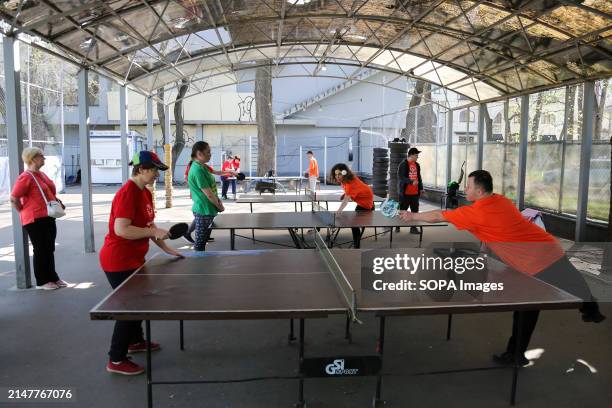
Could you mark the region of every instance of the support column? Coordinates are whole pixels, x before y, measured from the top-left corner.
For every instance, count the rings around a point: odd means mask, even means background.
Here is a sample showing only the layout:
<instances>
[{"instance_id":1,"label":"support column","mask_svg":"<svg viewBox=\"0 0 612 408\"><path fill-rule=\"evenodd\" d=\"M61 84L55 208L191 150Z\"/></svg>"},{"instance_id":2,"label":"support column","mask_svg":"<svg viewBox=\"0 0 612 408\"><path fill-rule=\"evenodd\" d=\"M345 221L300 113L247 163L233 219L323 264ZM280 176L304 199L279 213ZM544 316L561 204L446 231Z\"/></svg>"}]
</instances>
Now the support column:
<instances>
[{"instance_id":1,"label":"support column","mask_svg":"<svg viewBox=\"0 0 612 408\"><path fill-rule=\"evenodd\" d=\"M447 147L446 168L446 184L448 185L452 179L452 150L453 128L453 117L454 111L449 109L447 112L447 139L446 143Z\"/></svg>"},{"instance_id":2,"label":"support column","mask_svg":"<svg viewBox=\"0 0 612 408\"><path fill-rule=\"evenodd\" d=\"M81 187L83 214L84 240L85 252L90 253L95 252L93 214L91 172L90 140L89 129L89 124L90 120L89 115L88 80L88 69L81 69L78 74L78 101L80 157L81 173Z\"/></svg>"},{"instance_id":3,"label":"support column","mask_svg":"<svg viewBox=\"0 0 612 408\"><path fill-rule=\"evenodd\" d=\"M484 143L485 123L484 121L486 108L486 104L480 104L478 112L478 122L477 145L477 160L476 169L483 169L483 159Z\"/></svg>"},{"instance_id":4,"label":"support column","mask_svg":"<svg viewBox=\"0 0 612 408\"><path fill-rule=\"evenodd\" d=\"M129 130L128 129L128 103L127 86L120 86L120 119L121 141L121 159L122 179L122 183L126 183L129 177L129 171L128 164L130 160L129 155L129 150L127 138Z\"/></svg>"},{"instance_id":5,"label":"support column","mask_svg":"<svg viewBox=\"0 0 612 408\"><path fill-rule=\"evenodd\" d=\"M518 172L516 204L519 210L522 211L525 206L525 195L526 173L528 129L529 117L529 95L525 95L521 97L520 137L519 135L519 149Z\"/></svg>"},{"instance_id":6,"label":"support column","mask_svg":"<svg viewBox=\"0 0 612 408\"><path fill-rule=\"evenodd\" d=\"M588 81L584 83L583 116L581 139L580 163L578 185L578 193L575 234L575 241L584 241L586 237L588 198L588 193L591 155L594 124L595 102L594 81Z\"/></svg>"},{"instance_id":7,"label":"support column","mask_svg":"<svg viewBox=\"0 0 612 408\"><path fill-rule=\"evenodd\" d=\"M3 37L4 66L6 119L10 185L14 186L17 179L24 169L21 156L23 149L23 125L21 108L20 65L19 42L12 37ZM31 277L27 234L22 226L18 211L12 209L12 222L16 277L16 286L20 289L31 288Z\"/></svg>"},{"instance_id":8,"label":"support column","mask_svg":"<svg viewBox=\"0 0 612 408\"><path fill-rule=\"evenodd\" d=\"M151 96L146 97L146 121L147 127L146 132L147 150L152 151L153 149L153 140L154 142L153 133L153 101Z\"/></svg>"}]
</instances>

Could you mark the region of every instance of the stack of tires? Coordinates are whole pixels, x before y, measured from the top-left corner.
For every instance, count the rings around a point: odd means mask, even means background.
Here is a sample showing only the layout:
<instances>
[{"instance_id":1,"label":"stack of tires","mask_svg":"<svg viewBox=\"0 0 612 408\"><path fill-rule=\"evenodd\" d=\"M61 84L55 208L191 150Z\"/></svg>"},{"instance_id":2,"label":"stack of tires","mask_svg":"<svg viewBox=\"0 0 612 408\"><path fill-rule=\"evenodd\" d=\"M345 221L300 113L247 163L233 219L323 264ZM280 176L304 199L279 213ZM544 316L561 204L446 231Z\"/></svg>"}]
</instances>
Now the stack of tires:
<instances>
[{"instance_id":1,"label":"stack of tires","mask_svg":"<svg viewBox=\"0 0 612 408\"><path fill-rule=\"evenodd\" d=\"M387 182L389 166L388 148L373 148L373 167L372 171L373 191L375 195L382 197L387 197L388 189L387 191L388 186Z\"/></svg>"},{"instance_id":2,"label":"stack of tires","mask_svg":"<svg viewBox=\"0 0 612 408\"><path fill-rule=\"evenodd\" d=\"M390 151L389 186L388 185L389 198L398 201L399 197L397 189L398 184L397 171L401 162L407 158L407 152L410 146L404 139L395 138L394 140L387 143Z\"/></svg>"}]
</instances>

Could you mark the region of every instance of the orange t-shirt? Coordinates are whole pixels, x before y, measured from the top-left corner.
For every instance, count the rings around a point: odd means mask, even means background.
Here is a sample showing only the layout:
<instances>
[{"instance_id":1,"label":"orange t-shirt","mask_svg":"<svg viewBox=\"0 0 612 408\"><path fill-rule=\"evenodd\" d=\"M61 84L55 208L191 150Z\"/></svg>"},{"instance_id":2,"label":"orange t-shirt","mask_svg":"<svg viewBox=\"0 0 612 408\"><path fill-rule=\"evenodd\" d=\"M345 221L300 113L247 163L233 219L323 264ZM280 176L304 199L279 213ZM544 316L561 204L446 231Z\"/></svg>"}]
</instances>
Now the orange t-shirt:
<instances>
[{"instance_id":1,"label":"orange t-shirt","mask_svg":"<svg viewBox=\"0 0 612 408\"><path fill-rule=\"evenodd\" d=\"M478 200L471 205L452 210L442 212L443 217L458 229L469 231L488 246L502 261L520 272L530 275L537 274L561 258L564 254L562 247L556 238L533 223L525 219L512 202L504 196L497 194L493 194L489 197Z\"/></svg>"},{"instance_id":2,"label":"orange t-shirt","mask_svg":"<svg viewBox=\"0 0 612 408\"><path fill-rule=\"evenodd\" d=\"M319 177L319 173L317 160L313 157L310 161L309 166L309 177Z\"/></svg>"},{"instance_id":3,"label":"orange t-shirt","mask_svg":"<svg viewBox=\"0 0 612 408\"><path fill-rule=\"evenodd\" d=\"M373 192L368 185L355 176L352 180L346 183L342 183L341 185L346 194L355 202L361 207L368 209L372 209L374 206L374 196Z\"/></svg>"}]
</instances>

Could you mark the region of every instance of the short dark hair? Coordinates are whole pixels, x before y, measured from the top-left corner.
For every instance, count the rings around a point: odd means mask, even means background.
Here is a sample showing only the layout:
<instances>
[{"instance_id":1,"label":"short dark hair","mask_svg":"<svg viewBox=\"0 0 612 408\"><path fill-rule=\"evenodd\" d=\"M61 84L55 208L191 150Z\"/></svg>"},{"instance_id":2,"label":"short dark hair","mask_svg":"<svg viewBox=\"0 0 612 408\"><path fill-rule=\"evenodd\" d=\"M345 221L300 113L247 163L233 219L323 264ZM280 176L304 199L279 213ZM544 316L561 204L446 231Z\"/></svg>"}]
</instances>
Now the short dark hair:
<instances>
[{"instance_id":1,"label":"short dark hair","mask_svg":"<svg viewBox=\"0 0 612 408\"><path fill-rule=\"evenodd\" d=\"M473 178L473 184L481 188L488 193L493 193L493 180L491 175L488 171L484 170L475 170L469 174L468 178Z\"/></svg>"},{"instance_id":2,"label":"short dark hair","mask_svg":"<svg viewBox=\"0 0 612 408\"><path fill-rule=\"evenodd\" d=\"M197 152L206 150L209 146L210 145L206 142L202 141L197 141L192 147L191 159L195 159L197 155Z\"/></svg>"},{"instance_id":3,"label":"short dark hair","mask_svg":"<svg viewBox=\"0 0 612 408\"><path fill-rule=\"evenodd\" d=\"M137 176L141 171L142 170L156 168L156 166L152 164L136 164L138 165L133 165L131 174L133 175L131 176Z\"/></svg>"},{"instance_id":4,"label":"short dark hair","mask_svg":"<svg viewBox=\"0 0 612 408\"><path fill-rule=\"evenodd\" d=\"M306 152L306 154L310 154L314 155L312 151L310 150Z\"/></svg>"}]
</instances>

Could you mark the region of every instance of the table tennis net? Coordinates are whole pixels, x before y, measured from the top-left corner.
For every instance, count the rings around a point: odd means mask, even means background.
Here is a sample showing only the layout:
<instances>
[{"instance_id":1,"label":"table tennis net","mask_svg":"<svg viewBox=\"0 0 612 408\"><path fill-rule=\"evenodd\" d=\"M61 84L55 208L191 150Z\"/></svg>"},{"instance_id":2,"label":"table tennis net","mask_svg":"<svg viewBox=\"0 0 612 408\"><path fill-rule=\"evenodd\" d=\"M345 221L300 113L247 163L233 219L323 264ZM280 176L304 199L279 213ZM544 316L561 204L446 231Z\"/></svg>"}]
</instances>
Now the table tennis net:
<instances>
[{"instance_id":1,"label":"table tennis net","mask_svg":"<svg viewBox=\"0 0 612 408\"><path fill-rule=\"evenodd\" d=\"M331 227L335 226L335 214L319 204L318 202L314 201L312 203L312 210L316 215L318 217L328 226Z\"/></svg>"},{"instance_id":2,"label":"table tennis net","mask_svg":"<svg viewBox=\"0 0 612 408\"><path fill-rule=\"evenodd\" d=\"M332 278L336 284L340 294L342 297L348 308L351 320L356 321L356 294L354 289L352 286L328 247L319 232L315 228L314 233L314 237L315 249L323 261Z\"/></svg>"}]
</instances>

